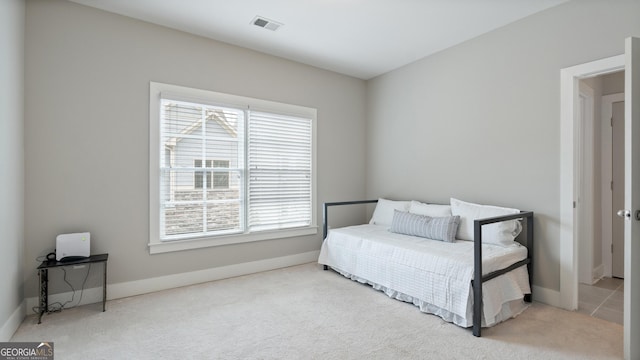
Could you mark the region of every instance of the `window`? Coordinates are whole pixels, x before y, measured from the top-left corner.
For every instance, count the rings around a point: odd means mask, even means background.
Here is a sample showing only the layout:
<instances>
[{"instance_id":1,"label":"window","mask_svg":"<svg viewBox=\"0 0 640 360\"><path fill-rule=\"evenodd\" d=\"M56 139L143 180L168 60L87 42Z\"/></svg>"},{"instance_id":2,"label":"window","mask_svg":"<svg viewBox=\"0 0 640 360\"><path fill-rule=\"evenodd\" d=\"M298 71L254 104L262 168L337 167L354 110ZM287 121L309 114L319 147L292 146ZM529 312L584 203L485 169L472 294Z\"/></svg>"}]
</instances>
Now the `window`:
<instances>
[{"instance_id":1,"label":"window","mask_svg":"<svg viewBox=\"0 0 640 360\"><path fill-rule=\"evenodd\" d=\"M308 108L157 83L150 83L150 248L152 253L225 244L313 234L317 233L315 215L315 148L314 133L316 110Z\"/></svg>"},{"instance_id":2,"label":"window","mask_svg":"<svg viewBox=\"0 0 640 360\"><path fill-rule=\"evenodd\" d=\"M229 189L229 171L221 171L216 169L222 169L229 168L229 160L213 160L212 163L215 170L212 175L213 181L213 189Z\"/></svg>"},{"instance_id":3,"label":"window","mask_svg":"<svg viewBox=\"0 0 640 360\"><path fill-rule=\"evenodd\" d=\"M207 189L211 189L211 172L204 173L196 170L194 173L194 189L202 189L206 178L207 185ZM202 159L198 159L194 161L194 168L202 168ZM211 167L210 160L206 160L206 167Z\"/></svg>"},{"instance_id":4,"label":"window","mask_svg":"<svg viewBox=\"0 0 640 360\"><path fill-rule=\"evenodd\" d=\"M210 169L215 168L214 172L210 171L194 171L194 189L202 189L206 181L206 189L229 189L229 172L217 170L220 169L229 168L229 160L205 160L204 163L205 164L204 168ZM202 159L196 159L194 162L194 168L203 168L203 161Z\"/></svg>"}]
</instances>

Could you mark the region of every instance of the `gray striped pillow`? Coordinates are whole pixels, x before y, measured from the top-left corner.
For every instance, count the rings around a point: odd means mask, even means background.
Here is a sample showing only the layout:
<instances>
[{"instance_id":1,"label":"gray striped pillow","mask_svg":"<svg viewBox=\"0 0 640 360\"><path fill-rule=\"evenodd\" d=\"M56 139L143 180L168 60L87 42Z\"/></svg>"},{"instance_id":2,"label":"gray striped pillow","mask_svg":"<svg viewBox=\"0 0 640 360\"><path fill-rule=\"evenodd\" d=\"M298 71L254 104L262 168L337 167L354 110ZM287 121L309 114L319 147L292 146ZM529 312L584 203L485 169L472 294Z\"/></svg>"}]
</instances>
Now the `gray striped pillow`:
<instances>
[{"instance_id":1,"label":"gray striped pillow","mask_svg":"<svg viewBox=\"0 0 640 360\"><path fill-rule=\"evenodd\" d=\"M432 217L414 214L412 213L394 210L393 220L390 229L391 232L408 235L421 237L449 242L454 242L460 221L460 216L440 217Z\"/></svg>"}]
</instances>

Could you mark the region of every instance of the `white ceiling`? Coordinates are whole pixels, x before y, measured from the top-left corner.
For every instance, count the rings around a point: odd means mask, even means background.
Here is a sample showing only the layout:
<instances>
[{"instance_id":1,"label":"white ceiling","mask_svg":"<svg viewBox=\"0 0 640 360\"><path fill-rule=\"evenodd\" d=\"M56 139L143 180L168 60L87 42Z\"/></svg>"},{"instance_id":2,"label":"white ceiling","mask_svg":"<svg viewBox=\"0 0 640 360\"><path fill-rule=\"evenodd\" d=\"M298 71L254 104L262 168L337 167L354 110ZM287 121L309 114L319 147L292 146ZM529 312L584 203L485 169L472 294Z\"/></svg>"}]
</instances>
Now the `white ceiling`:
<instances>
[{"instance_id":1,"label":"white ceiling","mask_svg":"<svg viewBox=\"0 0 640 360\"><path fill-rule=\"evenodd\" d=\"M131 17L322 68L364 79L369 79L543 10L557 5L568 0L107 0L70 0L78 3ZM285 24L275 32L253 25L252 20L257 15Z\"/></svg>"}]
</instances>

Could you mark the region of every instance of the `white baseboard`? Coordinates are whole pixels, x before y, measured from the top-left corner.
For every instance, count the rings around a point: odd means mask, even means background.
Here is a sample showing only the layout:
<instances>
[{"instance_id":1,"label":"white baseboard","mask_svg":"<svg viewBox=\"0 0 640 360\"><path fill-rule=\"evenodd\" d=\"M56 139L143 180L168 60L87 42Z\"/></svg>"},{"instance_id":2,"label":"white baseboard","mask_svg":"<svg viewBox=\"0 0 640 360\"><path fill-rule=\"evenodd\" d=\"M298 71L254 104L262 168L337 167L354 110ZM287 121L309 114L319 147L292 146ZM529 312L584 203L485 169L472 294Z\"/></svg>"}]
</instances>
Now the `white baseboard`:
<instances>
[{"instance_id":1,"label":"white baseboard","mask_svg":"<svg viewBox=\"0 0 640 360\"><path fill-rule=\"evenodd\" d=\"M550 289L533 285L532 287L533 295L533 300L539 302L556 307L561 307L561 301L560 292L555 290Z\"/></svg>"},{"instance_id":2,"label":"white baseboard","mask_svg":"<svg viewBox=\"0 0 640 360\"><path fill-rule=\"evenodd\" d=\"M0 342L8 342L11 338L22 322L26 315L25 309L26 307L24 300L14 311L0 329Z\"/></svg>"},{"instance_id":3,"label":"white baseboard","mask_svg":"<svg viewBox=\"0 0 640 360\"><path fill-rule=\"evenodd\" d=\"M318 261L319 250L299 254L213 268L146 279L107 285L107 300L117 299L185 286L266 271ZM102 287L85 289L80 302L80 291L76 291L74 302L67 305L81 305L102 302ZM70 300L73 295L72 291L63 293L49 295L49 305L58 302L63 303ZM38 297L25 298L27 314L34 314L33 308L38 306Z\"/></svg>"}]
</instances>

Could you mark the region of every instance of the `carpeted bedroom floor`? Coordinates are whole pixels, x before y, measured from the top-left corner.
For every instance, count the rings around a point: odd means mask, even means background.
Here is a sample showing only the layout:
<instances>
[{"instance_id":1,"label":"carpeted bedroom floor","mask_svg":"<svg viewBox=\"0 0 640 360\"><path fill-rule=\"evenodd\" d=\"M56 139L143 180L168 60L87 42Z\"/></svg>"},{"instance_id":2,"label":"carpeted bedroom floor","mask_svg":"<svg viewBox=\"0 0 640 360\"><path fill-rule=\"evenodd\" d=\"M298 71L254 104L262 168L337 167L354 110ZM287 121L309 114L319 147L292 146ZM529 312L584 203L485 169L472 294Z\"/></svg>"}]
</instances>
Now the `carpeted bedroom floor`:
<instances>
[{"instance_id":1,"label":"carpeted bedroom floor","mask_svg":"<svg viewBox=\"0 0 640 360\"><path fill-rule=\"evenodd\" d=\"M39 326L35 316L28 316L10 341L54 341L56 359L436 359L617 359L623 358L623 326L575 312L570 312L536 302L520 316L483 331L483 338L472 337L471 331L442 321L437 317L422 313L413 305L394 300L368 286L351 281L332 271L323 271L319 265L314 263L117 300L108 301L106 313L101 312L101 304L88 305L45 316Z\"/></svg>"}]
</instances>

